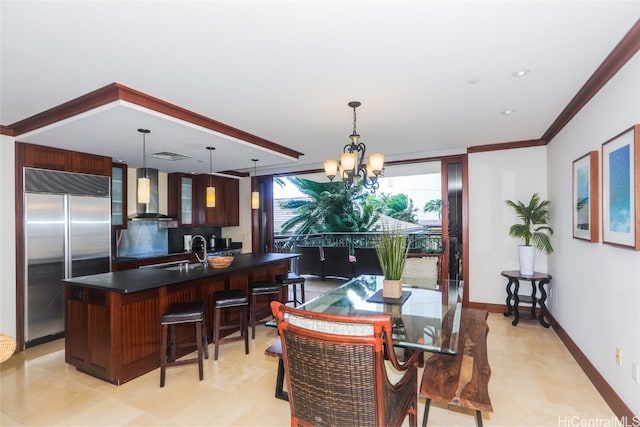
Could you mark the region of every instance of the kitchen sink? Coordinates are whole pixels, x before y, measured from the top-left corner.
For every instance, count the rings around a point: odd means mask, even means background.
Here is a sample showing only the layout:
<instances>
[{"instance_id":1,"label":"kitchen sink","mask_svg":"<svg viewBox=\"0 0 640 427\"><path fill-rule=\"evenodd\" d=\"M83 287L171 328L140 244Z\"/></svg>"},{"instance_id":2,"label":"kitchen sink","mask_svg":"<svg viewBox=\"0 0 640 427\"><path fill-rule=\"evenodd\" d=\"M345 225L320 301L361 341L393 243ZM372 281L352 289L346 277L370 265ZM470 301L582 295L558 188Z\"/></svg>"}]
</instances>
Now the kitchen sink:
<instances>
[{"instance_id":1,"label":"kitchen sink","mask_svg":"<svg viewBox=\"0 0 640 427\"><path fill-rule=\"evenodd\" d=\"M198 269L202 269L204 268L203 264L198 262L193 262L195 263L182 263L163 268L164 270L169 271L189 271Z\"/></svg>"}]
</instances>

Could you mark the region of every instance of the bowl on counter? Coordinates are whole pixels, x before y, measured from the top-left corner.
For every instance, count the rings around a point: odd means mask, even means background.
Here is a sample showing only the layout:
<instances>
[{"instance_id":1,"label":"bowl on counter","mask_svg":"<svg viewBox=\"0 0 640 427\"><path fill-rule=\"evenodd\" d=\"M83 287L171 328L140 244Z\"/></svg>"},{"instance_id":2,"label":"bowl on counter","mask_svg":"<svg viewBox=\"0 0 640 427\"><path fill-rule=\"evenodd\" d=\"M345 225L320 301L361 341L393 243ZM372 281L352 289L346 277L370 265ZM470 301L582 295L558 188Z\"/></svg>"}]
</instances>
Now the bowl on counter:
<instances>
[{"instance_id":1,"label":"bowl on counter","mask_svg":"<svg viewBox=\"0 0 640 427\"><path fill-rule=\"evenodd\" d=\"M212 257L208 257L207 261L208 261L209 266L213 268L225 268L229 267L232 263L235 257L231 256L214 256Z\"/></svg>"}]
</instances>

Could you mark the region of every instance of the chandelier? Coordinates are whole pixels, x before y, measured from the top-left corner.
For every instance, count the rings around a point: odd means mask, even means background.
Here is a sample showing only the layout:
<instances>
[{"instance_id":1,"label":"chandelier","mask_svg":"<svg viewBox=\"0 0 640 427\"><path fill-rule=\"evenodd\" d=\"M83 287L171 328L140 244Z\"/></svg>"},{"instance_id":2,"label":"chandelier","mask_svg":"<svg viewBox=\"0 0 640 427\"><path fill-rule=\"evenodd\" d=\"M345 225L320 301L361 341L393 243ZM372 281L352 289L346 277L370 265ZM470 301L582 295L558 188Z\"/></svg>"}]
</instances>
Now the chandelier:
<instances>
[{"instance_id":1,"label":"chandelier","mask_svg":"<svg viewBox=\"0 0 640 427\"><path fill-rule=\"evenodd\" d=\"M362 181L364 188L369 189L373 194L379 187L378 177L384 173L384 155L380 153L376 153L369 155L368 162L365 158L366 147L364 143L359 142L360 135L356 131L356 108L362 104L358 101L351 101L347 105L353 109L353 132L349 137L352 142L345 145L338 161L333 159L324 161L324 168L326 176L332 181L339 174L347 190L360 181Z\"/></svg>"}]
</instances>

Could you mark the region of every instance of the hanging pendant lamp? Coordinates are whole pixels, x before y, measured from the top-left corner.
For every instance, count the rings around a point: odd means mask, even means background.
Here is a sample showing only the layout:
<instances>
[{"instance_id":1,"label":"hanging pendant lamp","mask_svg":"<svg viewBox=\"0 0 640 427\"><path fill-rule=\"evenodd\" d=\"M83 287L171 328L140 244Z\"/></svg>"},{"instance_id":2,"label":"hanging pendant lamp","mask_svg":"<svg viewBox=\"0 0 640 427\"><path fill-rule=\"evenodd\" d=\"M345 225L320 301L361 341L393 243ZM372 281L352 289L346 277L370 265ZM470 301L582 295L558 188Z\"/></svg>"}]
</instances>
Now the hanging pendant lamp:
<instances>
[{"instance_id":1,"label":"hanging pendant lamp","mask_svg":"<svg viewBox=\"0 0 640 427\"><path fill-rule=\"evenodd\" d=\"M252 209L259 209L260 203L260 199L259 192L257 191L252 191L251 196L251 205ZM256 179L256 187L257 185L257 168L256 166L258 159L251 159L254 163L254 179Z\"/></svg>"},{"instance_id":2,"label":"hanging pendant lamp","mask_svg":"<svg viewBox=\"0 0 640 427\"><path fill-rule=\"evenodd\" d=\"M147 169L146 164L146 134L150 133L149 129L138 128L138 132L142 133L143 137L143 162L144 176L137 179L137 203L142 204L148 204L150 201L150 181L148 177Z\"/></svg>"},{"instance_id":3,"label":"hanging pendant lamp","mask_svg":"<svg viewBox=\"0 0 640 427\"><path fill-rule=\"evenodd\" d=\"M211 208L216 207L216 201L215 188L212 183L212 153L215 147L206 147L209 152L210 161L209 180L209 184L206 188L206 207Z\"/></svg>"}]
</instances>

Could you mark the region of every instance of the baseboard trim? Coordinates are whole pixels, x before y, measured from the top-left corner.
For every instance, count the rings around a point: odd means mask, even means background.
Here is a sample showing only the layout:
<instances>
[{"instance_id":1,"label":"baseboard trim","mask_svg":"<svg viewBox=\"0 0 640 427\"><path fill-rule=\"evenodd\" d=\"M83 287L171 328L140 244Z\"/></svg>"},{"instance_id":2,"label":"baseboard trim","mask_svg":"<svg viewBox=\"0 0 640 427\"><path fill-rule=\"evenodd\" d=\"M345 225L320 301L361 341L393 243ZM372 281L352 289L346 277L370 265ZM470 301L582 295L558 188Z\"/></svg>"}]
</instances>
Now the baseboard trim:
<instances>
[{"instance_id":1,"label":"baseboard trim","mask_svg":"<svg viewBox=\"0 0 640 427\"><path fill-rule=\"evenodd\" d=\"M578 364L582 369L612 410L618 419L622 421L626 420L628 423L638 419L620 397L588 359L558 322L549 314L549 322Z\"/></svg>"},{"instance_id":2,"label":"baseboard trim","mask_svg":"<svg viewBox=\"0 0 640 427\"><path fill-rule=\"evenodd\" d=\"M593 365L575 343L568 334L551 314L547 313L545 317L560 339L567 348L574 359L592 383L619 420L629 422L639 419L624 402ZM505 313L507 309L506 305L470 302L467 308L472 308L485 310L491 313Z\"/></svg>"}]
</instances>

